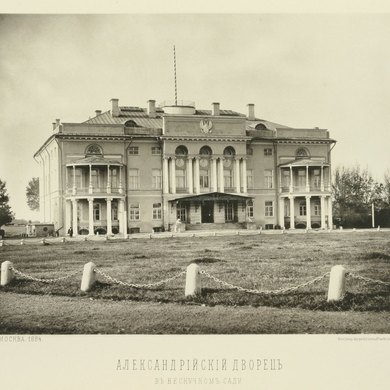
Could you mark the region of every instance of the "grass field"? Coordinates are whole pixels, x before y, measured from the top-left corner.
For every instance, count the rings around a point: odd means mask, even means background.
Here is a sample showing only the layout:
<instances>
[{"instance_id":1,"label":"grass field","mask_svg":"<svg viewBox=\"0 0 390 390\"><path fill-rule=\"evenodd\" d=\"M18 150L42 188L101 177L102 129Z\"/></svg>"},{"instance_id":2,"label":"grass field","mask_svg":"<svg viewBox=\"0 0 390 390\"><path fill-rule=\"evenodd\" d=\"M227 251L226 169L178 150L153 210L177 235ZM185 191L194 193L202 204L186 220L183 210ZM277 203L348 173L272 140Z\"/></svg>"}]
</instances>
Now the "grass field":
<instances>
[{"instance_id":1,"label":"grass field","mask_svg":"<svg viewBox=\"0 0 390 390\"><path fill-rule=\"evenodd\" d=\"M140 284L157 282L183 271L192 262L196 262L203 270L227 282L250 289L271 290L298 285L329 272L333 265L343 264L349 272L390 283L390 232L372 232L278 235L268 235L147 239L54 243L44 246L26 242L25 246L4 246L0 248L0 262L11 260L17 270L38 278L57 278L80 269L79 274L67 280L48 284L18 278L0 290L3 315L0 320L0 332L13 333L274 333L390 333L390 288L350 278L347 279L347 293L343 301L336 304L326 302L329 277L313 285L286 294L276 295L258 295L227 289L202 275L202 295L194 299L185 299L184 294L185 275L163 286L150 289L138 289L111 284L99 275L95 287L88 293L80 292L80 283L83 265L90 261L107 274L122 281ZM140 316L127 323L125 314L130 306ZM66 305L69 315L62 318L60 309L56 305ZM37 327L35 322L39 313L46 319ZM194 317L200 315L201 320L188 321L189 312ZM19 301L23 311L13 310ZM91 324L88 317L97 318ZM150 317L151 312L155 313L153 322Z\"/></svg>"}]
</instances>

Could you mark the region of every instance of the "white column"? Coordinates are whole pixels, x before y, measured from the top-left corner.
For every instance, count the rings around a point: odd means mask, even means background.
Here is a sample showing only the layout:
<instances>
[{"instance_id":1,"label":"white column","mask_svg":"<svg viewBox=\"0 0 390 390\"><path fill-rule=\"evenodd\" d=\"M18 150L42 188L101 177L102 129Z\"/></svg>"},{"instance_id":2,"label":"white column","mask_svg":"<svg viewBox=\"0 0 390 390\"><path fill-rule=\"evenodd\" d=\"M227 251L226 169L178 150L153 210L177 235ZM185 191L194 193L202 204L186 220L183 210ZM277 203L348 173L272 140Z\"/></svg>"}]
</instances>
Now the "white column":
<instances>
[{"instance_id":1,"label":"white column","mask_svg":"<svg viewBox=\"0 0 390 390\"><path fill-rule=\"evenodd\" d=\"M330 195L328 198L328 227L329 229L333 229L333 221L332 204L332 199Z\"/></svg>"},{"instance_id":2,"label":"white column","mask_svg":"<svg viewBox=\"0 0 390 390\"><path fill-rule=\"evenodd\" d=\"M188 157L187 160L187 174L188 192L189 194L193 194L193 172L192 161L193 163L192 157Z\"/></svg>"},{"instance_id":3,"label":"white column","mask_svg":"<svg viewBox=\"0 0 390 390\"><path fill-rule=\"evenodd\" d=\"M213 157L212 156L211 162L212 160L212 186L213 192L217 192L218 190L218 185L217 168L217 158Z\"/></svg>"},{"instance_id":4,"label":"white column","mask_svg":"<svg viewBox=\"0 0 390 390\"><path fill-rule=\"evenodd\" d=\"M72 190L73 195L76 195L76 190L77 192L76 185L76 169L74 164L73 166L73 192Z\"/></svg>"},{"instance_id":5,"label":"white column","mask_svg":"<svg viewBox=\"0 0 390 390\"><path fill-rule=\"evenodd\" d=\"M72 206L71 201L67 200L66 199L65 206L65 233L67 233L69 229L72 225Z\"/></svg>"},{"instance_id":6,"label":"white column","mask_svg":"<svg viewBox=\"0 0 390 390\"><path fill-rule=\"evenodd\" d=\"M236 193L240 193L240 159L236 157L234 161L235 161L235 181Z\"/></svg>"},{"instance_id":7,"label":"white column","mask_svg":"<svg viewBox=\"0 0 390 390\"><path fill-rule=\"evenodd\" d=\"M279 200L279 224L283 229L284 225L284 209L285 199L284 197L280 197Z\"/></svg>"},{"instance_id":8,"label":"white column","mask_svg":"<svg viewBox=\"0 0 390 390\"><path fill-rule=\"evenodd\" d=\"M93 208L93 203L94 199L92 198L88 198L89 206L89 235L92 236L94 235L94 225Z\"/></svg>"},{"instance_id":9,"label":"white column","mask_svg":"<svg viewBox=\"0 0 390 390\"><path fill-rule=\"evenodd\" d=\"M282 193L282 168L279 168L279 192Z\"/></svg>"},{"instance_id":10,"label":"white column","mask_svg":"<svg viewBox=\"0 0 390 390\"><path fill-rule=\"evenodd\" d=\"M311 229L311 201L310 203L311 196L306 196L306 227L307 229Z\"/></svg>"},{"instance_id":11,"label":"white column","mask_svg":"<svg viewBox=\"0 0 390 390\"><path fill-rule=\"evenodd\" d=\"M324 176L323 167L321 164L321 176L320 181L321 179L320 187L321 185L321 190L323 193L324 189Z\"/></svg>"},{"instance_id":12,"label":"white column","mask_svg":"<svg viewBox=\"0 0 390 390\"><path fill-rule=\"evenodd\" d=\"M176 194L176 169L175 162L176 158L175 157L171 157L171 168L170 172L171 186L171 192L172 194Z\"/></svg>"},{"instance_id":13,"label":"white column","mask_svg":"<svg viewBox=\"0 0 390 390\"><path fill-rule=\"evenodd\" d=\"M290 201L290 229L295 229L295 213L294 196L291 196L289 197Z\"/></svg>"},{"instance_id":14,"label":"white column","mask_svg":"<svg viewBox=\"0 0 390 390\"><path fill-rule=\"evenodd\" d=\"M119 186L118 190L121 195L123 193L122 180L122 166L119 166Z\"/></svg>"},{"instance_id":15,"label":"white column","mask_svg":"<svg viewBox=\"0 0 390 390\"><path fill-rule=\"evenodd\" d=\"M167 157L163 157L163 193L166 194L169 192L169 180L168 163L168 159Z\"/></svg>"},{"instance_id":16,"label":"white column","mask_svg":"<svg viewBox=\"0 0 390 390\"><path fill-rule=\"evenodd\" d=\"M306 192L310 192L309 176L309 167L310 166L306 165Z\"/></svg>"},{"instance_id":17,"label":"white column","mask_svg":"<svg viewBox=\"0 0 390 390\"><path fill-rule=\"evenodd\" d=\"M78 235L78 228L77 209L78 203L77 199L73 199L75 200L72 200L72 223L73 235L76 236Z\"/></svg>"},{"instance_id":18,"label":"white column","mask_svg":"<svg viewBox=\"0 0 390 390\"><path fill-rule=\"evenodd\" d=\"M123 233L126 237L127 233L127 212L124 208L123 215ZM124 207L125 209L125 206Z\"/></svg>"},{"instance_id":19,"label":"white column","mask_svg":"<svg viewBox=\"0 0 390 390\"><path fill-rule=\"evenodd\" d=\"M290 169L290 191L288 192L292 193L294 188L293 185L293 172L291 164L289 167Z\"/></svg>"},{"instance_id":20,"label":"white column","mask_svg":"<svg viewBox=\"0 0 390 390\"><path fill-rule=\"evenodd\" d=\"M112 207L111 202L112 204L112 198L106 198L107 214L107 235L111 235L112 233Z\"/></svg>"},{"instance_id":21,"label":"white column","mask_svg":"<svg viewBox=\"0 0 390 390\"><path fill-rule=\"evenodd\" d=\"M321 227L322 229L326 229L325 214L325 198L326 197L322 196L320 198L320 204L321 222Z\"/></svg>"},{"instance_id":22,"label":"white column","mask_svg":"<svg viewBox=\"0 0 390 390\"><path fill-rule=\"evenodd\" d=\"M107 165L107 194L110 194L111 192L111 184L110 169L110 165Z\"/></svg>"},{"instance_id":23,"label":"white column","mask_svg":"<svg viewBox=\"0 0 390 390\"><path fill-rule=\"evenodd\" d=\"M118 215L119 229L119 233L122 234L124 233L123 225L124 219L123 220L124 206L124 201L123 199L119 199L118 202Z\"/></svg>"},{"instance_id":24,"label":"white column","mask_svg":"<svg viewBox=\"0 0 390 390\"><path fill-rule=\"evenodd\" d=\"M195 193L198 194L200 193L200 176L199 157L195 157L195 173L194 177L195 185Z\"/></svg>"},{"instance_id":25,"label":"white column","mask_svg":"<svg viewBox=\"0 0 390 390\"><path fill-rule=\"evenodd\" d=\"M224 172L223 159L221 156L219 159L219 192L223 193L224 191Z\"/></svg>"},{"instance_id":26,"label":"white column","mask_svg":"<svg viewBox=\"0 0 390 390\"><path fill-rule=\"evenodd\" d=\"M246 162L246 158L243 158L242 161L242 181L243 193L247 193L247 173Z\"/></svg>"},{"instance_id":27,"label":"white column","mask_svg":"<svg viewBox=\"0 0 390 390\"><path fill-rule=\"evenodd\" d=\"M89 194L92 194L93 193L92 180L92 167L90 163L89 168Z\"/></svg>"}]
</instances>

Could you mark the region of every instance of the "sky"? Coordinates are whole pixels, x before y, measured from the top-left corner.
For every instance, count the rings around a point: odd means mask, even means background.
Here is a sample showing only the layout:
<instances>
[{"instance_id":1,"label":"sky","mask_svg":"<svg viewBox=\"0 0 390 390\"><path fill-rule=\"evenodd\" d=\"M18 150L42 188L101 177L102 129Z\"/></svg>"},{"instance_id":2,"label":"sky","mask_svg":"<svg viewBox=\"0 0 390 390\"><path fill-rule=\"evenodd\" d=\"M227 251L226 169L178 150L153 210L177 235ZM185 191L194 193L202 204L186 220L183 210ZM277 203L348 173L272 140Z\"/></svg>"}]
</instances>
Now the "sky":
<instances>
[{"instance_id":1,"label":"sky","mask_svg":"<svg viewBox=\"0 0 390 390\"><path fill-rule=\"evenodd\" d=\"M247 103L254 103L257 117L297 128L326 128L337 142L332 155L333 167L358 165L369 170L377 180L382 180L384 172L390 168L390 139L388 125L390 121L390 14L259 14L245 14L41 15L0 15L0 179L6 181L11 206L17 218L36 219L38 214L30 211L26 205L25 189L30 179L39 174L33 155L52 133L52 124L58 117L63 122L81 122L94 115L95 109L110 110L110 98L119 98L119 104L146 107L147 99L154 99L158 102L174 98L173 45L176 45L178 90L178 98L195 101L197 108L210 109L212 102L220 102L222 108L247 113Z\"/></svg>"}]
</instances>

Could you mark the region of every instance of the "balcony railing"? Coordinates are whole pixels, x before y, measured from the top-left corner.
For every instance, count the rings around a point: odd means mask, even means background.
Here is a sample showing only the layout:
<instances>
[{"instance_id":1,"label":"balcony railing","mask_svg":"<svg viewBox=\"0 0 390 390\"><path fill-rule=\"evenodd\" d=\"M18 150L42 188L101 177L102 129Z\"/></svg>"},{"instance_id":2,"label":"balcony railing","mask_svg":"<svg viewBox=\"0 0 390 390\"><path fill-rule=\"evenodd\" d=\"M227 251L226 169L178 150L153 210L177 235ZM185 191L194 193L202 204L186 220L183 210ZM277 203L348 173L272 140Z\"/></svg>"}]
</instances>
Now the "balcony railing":
<instances>
[{"instance_id":1,"label":"balcony railing","mask_svg":"<svg viewBox=\"0 0 390 390\"><path fill-rule=\"evenodd\" d=\"M309 184L309 192L320 192L324 191L326 192L330 191L330 185L324 185L323 188L319 185L315 185L311 184L310 186ZM307 189L306 185L301 185L303 186L293 186L293 193L297 193L308 192ZM290 191L290 186L282 185L280 189L282 193L289 193Z\"/></svg>"},{"instance_id":2,"label":"balcony railing","mask_svg":"<svg viewBox=\"0 0 390 390\"><path fill-rule=\"evenodd\" d=\"M66 194L69 195L95 195L102 194L100 195L113 194L121 194L122 192L121 188L116 187L112 187L109 189L106 187L99 186L101 187L77 187L75 188L71 187L67 187L66 190Z\"/></svg>"}]
</instances>

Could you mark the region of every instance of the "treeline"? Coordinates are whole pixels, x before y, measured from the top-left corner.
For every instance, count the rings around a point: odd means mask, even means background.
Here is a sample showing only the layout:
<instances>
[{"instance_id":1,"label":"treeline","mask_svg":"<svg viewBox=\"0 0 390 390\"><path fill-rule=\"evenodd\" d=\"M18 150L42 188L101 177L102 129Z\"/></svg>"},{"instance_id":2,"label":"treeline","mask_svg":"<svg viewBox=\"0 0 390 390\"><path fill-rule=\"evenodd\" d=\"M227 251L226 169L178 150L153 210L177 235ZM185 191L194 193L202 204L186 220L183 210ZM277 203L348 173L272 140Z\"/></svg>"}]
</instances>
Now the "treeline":
<instances>
[{"instance_id":1,"label":"treeline","mask_svg":"<svg viewBox=\"0 0 390 390\"><path fill-rule=\"evenodd\" d=\"M376 181L367 169L362 169L358 166L353 167L337 167L333 174L332 186L333 198L333 215L334 223L337 227L342 226L345 228L365 228L372 227L372 210L374 204L374 216L375 226L390 227L390 170L385 172L382 182Z\"/></svg>"}]
</instances>

